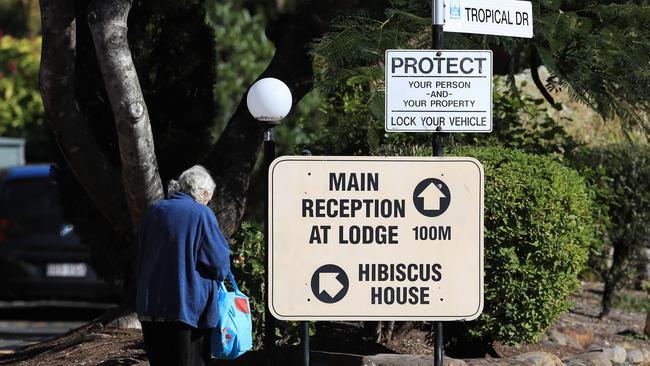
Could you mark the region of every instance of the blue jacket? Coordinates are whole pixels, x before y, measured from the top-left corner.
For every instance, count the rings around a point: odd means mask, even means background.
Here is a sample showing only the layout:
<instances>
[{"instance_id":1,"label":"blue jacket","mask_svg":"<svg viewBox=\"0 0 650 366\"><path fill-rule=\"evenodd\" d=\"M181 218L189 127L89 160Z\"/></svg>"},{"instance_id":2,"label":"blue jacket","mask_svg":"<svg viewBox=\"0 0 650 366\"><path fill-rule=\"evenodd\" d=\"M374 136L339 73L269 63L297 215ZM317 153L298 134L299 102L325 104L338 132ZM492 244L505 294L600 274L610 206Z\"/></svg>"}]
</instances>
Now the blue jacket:
<instances>
[{"instance_id":1,"label":"blue jacket","mask_svg":"<svg viewBox=\"0 0 650 366\"><path fill-rule=\"evenodd\" d=\"M175 193L168 199L162 200L151 206L146 213L141 223L138 254L138 276L136 310L139 316L180 321L196 328L210 328L216 326L218 317L217 296L219 289L218 282L223 281L230 270L229 247L220 230L215 215L208 207L193 200L189 195L182 193Z\"/></svg>"}]
</instances>

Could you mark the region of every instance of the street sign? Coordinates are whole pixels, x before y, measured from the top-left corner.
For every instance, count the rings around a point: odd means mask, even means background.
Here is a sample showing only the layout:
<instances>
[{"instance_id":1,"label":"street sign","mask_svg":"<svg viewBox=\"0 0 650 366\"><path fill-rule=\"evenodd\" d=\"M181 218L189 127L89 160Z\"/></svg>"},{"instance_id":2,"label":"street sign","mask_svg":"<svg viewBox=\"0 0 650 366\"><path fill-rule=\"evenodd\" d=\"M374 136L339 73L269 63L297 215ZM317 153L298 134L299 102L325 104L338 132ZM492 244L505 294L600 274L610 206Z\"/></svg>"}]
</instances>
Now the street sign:
<instances>
[{"instance_id":1,"label":"street sign","mask_svg":"<svg viewBox=\"0 0 650 366\"><path fill-rule=\"evenodd\" d=\"M445 12L445 23L442 29L446 32L457 32L507 36L529 38L533 38L533 22L532 3L528 1L506 0L444 0Z\"/></svg>"},{"instance_id":2,"label":"street sign","mask_svg":"<svg viewBox=\"0 0 650 366\"><path fill-rule=\"evenodd\" d=\"M338 157L288 156L276 159L269 168L269 310L279 320L473 320L481 314L483 304L483 167L474 158L454 157L437 158L393 157Z\"/></svg>"},{"instance_id":3,"label":"street sign","mask_svg":"<svg viewBox=\"0 0 650 366\"><path fill-rule=\"evenodd\" d=\"M439 50L387 50L385 58L385 86L386 90L385 107L385 130L389 132L492 132L492 52L488 50Z\"/></svg>"}]
</instances>

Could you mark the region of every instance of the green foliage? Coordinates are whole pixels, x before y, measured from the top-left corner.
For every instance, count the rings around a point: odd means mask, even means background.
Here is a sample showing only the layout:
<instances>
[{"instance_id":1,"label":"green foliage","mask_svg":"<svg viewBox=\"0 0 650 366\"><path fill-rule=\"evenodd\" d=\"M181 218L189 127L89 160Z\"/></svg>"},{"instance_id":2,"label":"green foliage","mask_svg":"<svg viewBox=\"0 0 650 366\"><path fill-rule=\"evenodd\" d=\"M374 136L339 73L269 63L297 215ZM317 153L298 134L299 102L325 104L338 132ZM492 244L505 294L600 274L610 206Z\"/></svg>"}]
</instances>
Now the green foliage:
<instances>
[{"instance_id":1,"label":"green foliage","mask_svg":"<svg viewBox=\"0 0 650 366\"><path fill-rule=\"evenodd\" d=\"M390 48L427 48L430 42L429 19L417 15L419 11L427 14L431 9L416 1L393 2L403 7L386 10L382 15L361 11L354 14L339 17L334 24L332 32L327 34L313 46L315 68L317 73L316 86L325 99L321 107L328 119L321 129L311 135L313 149L316 153L339 154L366 154L384 144L427 143L429 136L425 134L389 134L384 131L384 51ZM507 86L501 77L494 77L493 108L494 130L491 134L462 134L453 136L449 144L469 144L481 146L499 145L521 149L534 153L550 153L563 155L574 149L578 145L549 114L544 100L521 92L513 85ZM487 45L477 41L477 37L468 37L451 33L445 33L451 48L480 48Z\"/></svg>"},{"instance_id":2,"label":"green foliage","mask_svg":"<svg viewBox=\"0 0 650 366\"><path fill-rule=\"evenodd\" d=\"M483 313L477 320L463 324L469 336L489 341L500 341L506 343L532 342L566 310L571 307L567 297L579 287L578 276L587 260L587 250L594 238L591 203L584 180L577 172L547 157L532 155L516 150L497 147L482 148L461 148L453 153L458 156L473 156L483 164L485 172L485 242L485 304ZM431 152L430 148L421 146L409 148L396 146L380 149L381 154L402 154L428 156Z\"/></svg>"},{"instance_id":3,"label":"green foliage","mask_svg":"<svg viewBox=\"0 0 650 366\"><path fill-rule=\"evenodd\" d=\"M553 74L548 83L551 88L566 88L576 100L581 101L595 110L604 118L618 116L630 126L642 126L647 134L650 130L648 123L647 114L650 110L650 66L647 61L650 50L650 9L646 0L602 2L542 0L540 4L540 13L535 20L535 42L543 62Z\"/></svg>"},{"instance_id":4,"label":"green foliage","mask_svg":"<svg viewBox=\"0 0 650 366\"><path fill-rule=\"evenodd\" d=\"M493 88L493 132L487 135L467 134L460 138L460 142L481 146L492 146L496 145L523 150L530 153L539 154L550 154L558 156L562 156L575 150L579 145L549 114L544 100L505 86L502 78L495 76ZM520 86L522 88L526 86L525 80Z\"/></svg>"},{"instance_id":5,"label":"green foliage","mask_svg":"<svg viewBox=\"0 0 650 366\"><path fill-rule=\"evenodd\" d=\"M650 312L650 296L646 295L641 297L628 294L620 294L615 296L613 302L613 306L620 309L625 311L638 312Z\"/></svg>"},{"instance_id":6,"label":"green foliage","mask_svg":"<svg viewBox=\"0 0 650 366\"><path fill-rule=\"evenodd\" d=\"M249 296L253 321L254 339L254 344L257 349L262 346L264 331L265 300L264 285L265 280L264 259L264 233L250 223L243 223L240 229L234 236L234 242L231 248L231 270L241 291Z\"/></svg>"},{"instance_id":7,"label":"green foliage","mask_svg":"<svg viewBox=\"0 0 650 366\"><path fill-rule=\"evenodd\" d=\"M591 204L584 180L578 173L546 157L536 156L498 148L461 149L455 154L475 157L484 164L486 179L485 206L485 255L486 271L485 312L471 328L472 335L513 343L533 341L569 307L568 297L579 285L577 277L582 270L587 258L587 250L595 239L591 215L592 211Z\"/></svg>"},{"instance_id":8,"label":"green foliage","mask_svg":"<svg viewBox=\"0 0 650 366\"><path fill-rule=\"evenodd\" d=\"M650 219L650 146L622 144L580 149L574 154L571 161L589 182L594 193L594 201L600 206L600 213L597 218L601 223L605 244L614 245L621 255L620 262L608 269L606 263L608 250L604 250L594 261L604 278L622 276L617 280L622 281L628 280L637 273L635 269L641 261L646 261L643 251L648 247L648 236L650 236L650 227L647 223Z\"/></svg>"},{"instance_id":9,"label":"green foliage","mask_svg":"<svg viewBox=\"0 0 650 366\"><path fill-rule=\"evenodd\" d=\"M429 134L405 134L385 133L384 128L384 98L383 91L375 90L373 85L380 82L373 79L368 75L351 76L330 95L320 107L326 119L321 129L311 134L306 142L319 154L366 154L382 145L422 144L427 142ZM520 149L531 153L542 154L552 154L560 158L576 149L579 145L550 115L543 99L537 98L504 85L503 78L495 76L493 94L493 113L494 131L489 134L456 134L447 140L447 145L501 146ZM382 72L378 65L374 71ZM321 93L328 91L318 89Z\"/></svg>"},{"instance_id":10,"label":"green foliage","mask_svg":"<svg viewBox=\"0 0 650 366\"><path fill-rule=\"evenodd\" d=\"M51 134L44 124L44 111L39 91L38 78L40 59L41 37L30 39L19 39L4 35L0 40L0 136L15 137L21 137L27 140L26 151L27 161L48 161L51 157Z\"/></svg>"},{"instance_id":11,"label":"green foliage","mask_svg":"<svg viewBox=\"0 0 650 366\"><path fill-rule=\"evenodd\" d=\"M606 118L618 115L625 123L625 127L642 126L650 131L647 115L650 111L650 65L647 61L650 50L650 8L646 0L599 3L568 0L534 0L533 4L535 37L531 39L445 33L446 48L459 49L495 49L495 55L505 53L512 58L509 66L503 68L504 59L494 65L502 70L509 70L511 82L515 73L531 65L529 59L533 47L551 74L548 84L549 89L566 89L575 99L584 103ZM315 46L316 62L320 72L320 87L329 95L356 74L369 81L366 87L371 95L383 91L382 73L370 75L365 67L383 67L384 50L389 48L426 49L430 47L430 3L419 0L394 1L382 14L363 10L337 18L331 33L325 35ZM372 99L365 98L366 104Z\"/></svg>"},{"instance_id":12,"label":"green foliage","mask_svg":"<svg viewBox=\"0 0 650 366\"><path fill-rule=\"evenodd\" d=\"M264 261L264 233L254 225L245 222L235 235L233 244L231 248L231 257L233 261L231 269L239 287L250 298L253 322L254 346L258 350L263 346L264 336L265 296L264 289L265 278ZM276 328L275 332L280 344L294 344L298 342L298 322L284 322L276 321ZM310 334L314 335L315 329L313 322L310 326Z\"/></svg>"},{"instance_id":13,"label":"green foliage","mask_svg":"<svg viewBox=\"0 0 650 366\"><path fill-rule=\"evenodd\" d=\"M213 136L218 136L219 132L223 129L239 104L240 98L261 73L268 64L273 55L274 49L273 44L265 37L265 25L266 21L261 14L251 15L249 11L243 7L240 1L223 2L214 0L208 0L206 4L206 21L213 28L216 51L215 69L216 67L217 80L214 86L215 102L219 107L217 113L217 128Z\"/></svg>"}]
</instances>

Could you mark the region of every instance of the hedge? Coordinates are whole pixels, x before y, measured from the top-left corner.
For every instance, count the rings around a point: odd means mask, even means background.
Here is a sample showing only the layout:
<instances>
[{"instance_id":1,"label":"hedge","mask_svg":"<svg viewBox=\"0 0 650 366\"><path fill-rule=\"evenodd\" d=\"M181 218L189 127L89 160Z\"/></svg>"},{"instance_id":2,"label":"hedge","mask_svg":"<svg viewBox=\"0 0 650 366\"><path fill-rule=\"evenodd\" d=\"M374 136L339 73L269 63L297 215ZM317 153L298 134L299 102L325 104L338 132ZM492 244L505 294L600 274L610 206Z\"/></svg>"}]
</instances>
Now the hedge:
<instances>
[{"instance_id":1,"label":"hedge","mask_svg":"<svg viewBox=\"0 0 650 366\"><path fill-rule=\"evenodd\" d=\"M510 344L533 341L565 311L571 306L568 298L579 286L578 276L585 266L589 247L596 239L592 217L592 204L585 181L578 172L547 157L528 154L517 150L498 147L484 148L462 147L453 152L453 156L471 156L483 163L485 174L485 241L485 304L483 313L476 321L468 322L464 325L470 337L483 340L488 343L499 341ZM430 148L386 147L377 152L383 155L405 155L430 156Z\"/></svg>"}]
</instances>

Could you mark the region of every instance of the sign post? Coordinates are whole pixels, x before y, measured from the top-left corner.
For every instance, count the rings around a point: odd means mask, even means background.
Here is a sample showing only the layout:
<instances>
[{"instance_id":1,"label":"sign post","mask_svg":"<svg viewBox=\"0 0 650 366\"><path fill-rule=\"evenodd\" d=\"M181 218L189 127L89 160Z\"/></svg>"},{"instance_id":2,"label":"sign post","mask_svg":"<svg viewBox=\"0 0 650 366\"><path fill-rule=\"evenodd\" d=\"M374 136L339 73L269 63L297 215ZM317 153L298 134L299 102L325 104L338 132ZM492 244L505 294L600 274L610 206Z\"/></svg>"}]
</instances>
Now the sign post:
<instances>
[{"instance_id":1,"label":"sign post","mask_svg":"<svg viewBox=\"0 0 650 366\"><path fill-rule=\"evenodd\" d=\"M445 23L444 14L444 5L443 0L432 0L432 50L440 50L444 47L443 28ZM436 321L434 324L434 366L443 366L443 351L444 347L442 322ZM443 128L439 125L431 137L432 156L443 156L444 152L444 141L443 134L439 131Z\"/></svg>"},{"instance_id":2,"label":"sign post","mask_svg":"<svg viewBox=\"0 0 650 366\"><path fill-rule=\"evenodd\" d=\"M424 158L328 157L290 156L276 159L269 168L269 270L270 276L269 308L274 317L283 320L473 320L481 314L483 304L483 169L479 162L471 158Z\"/></svg>"}]
</instances>

